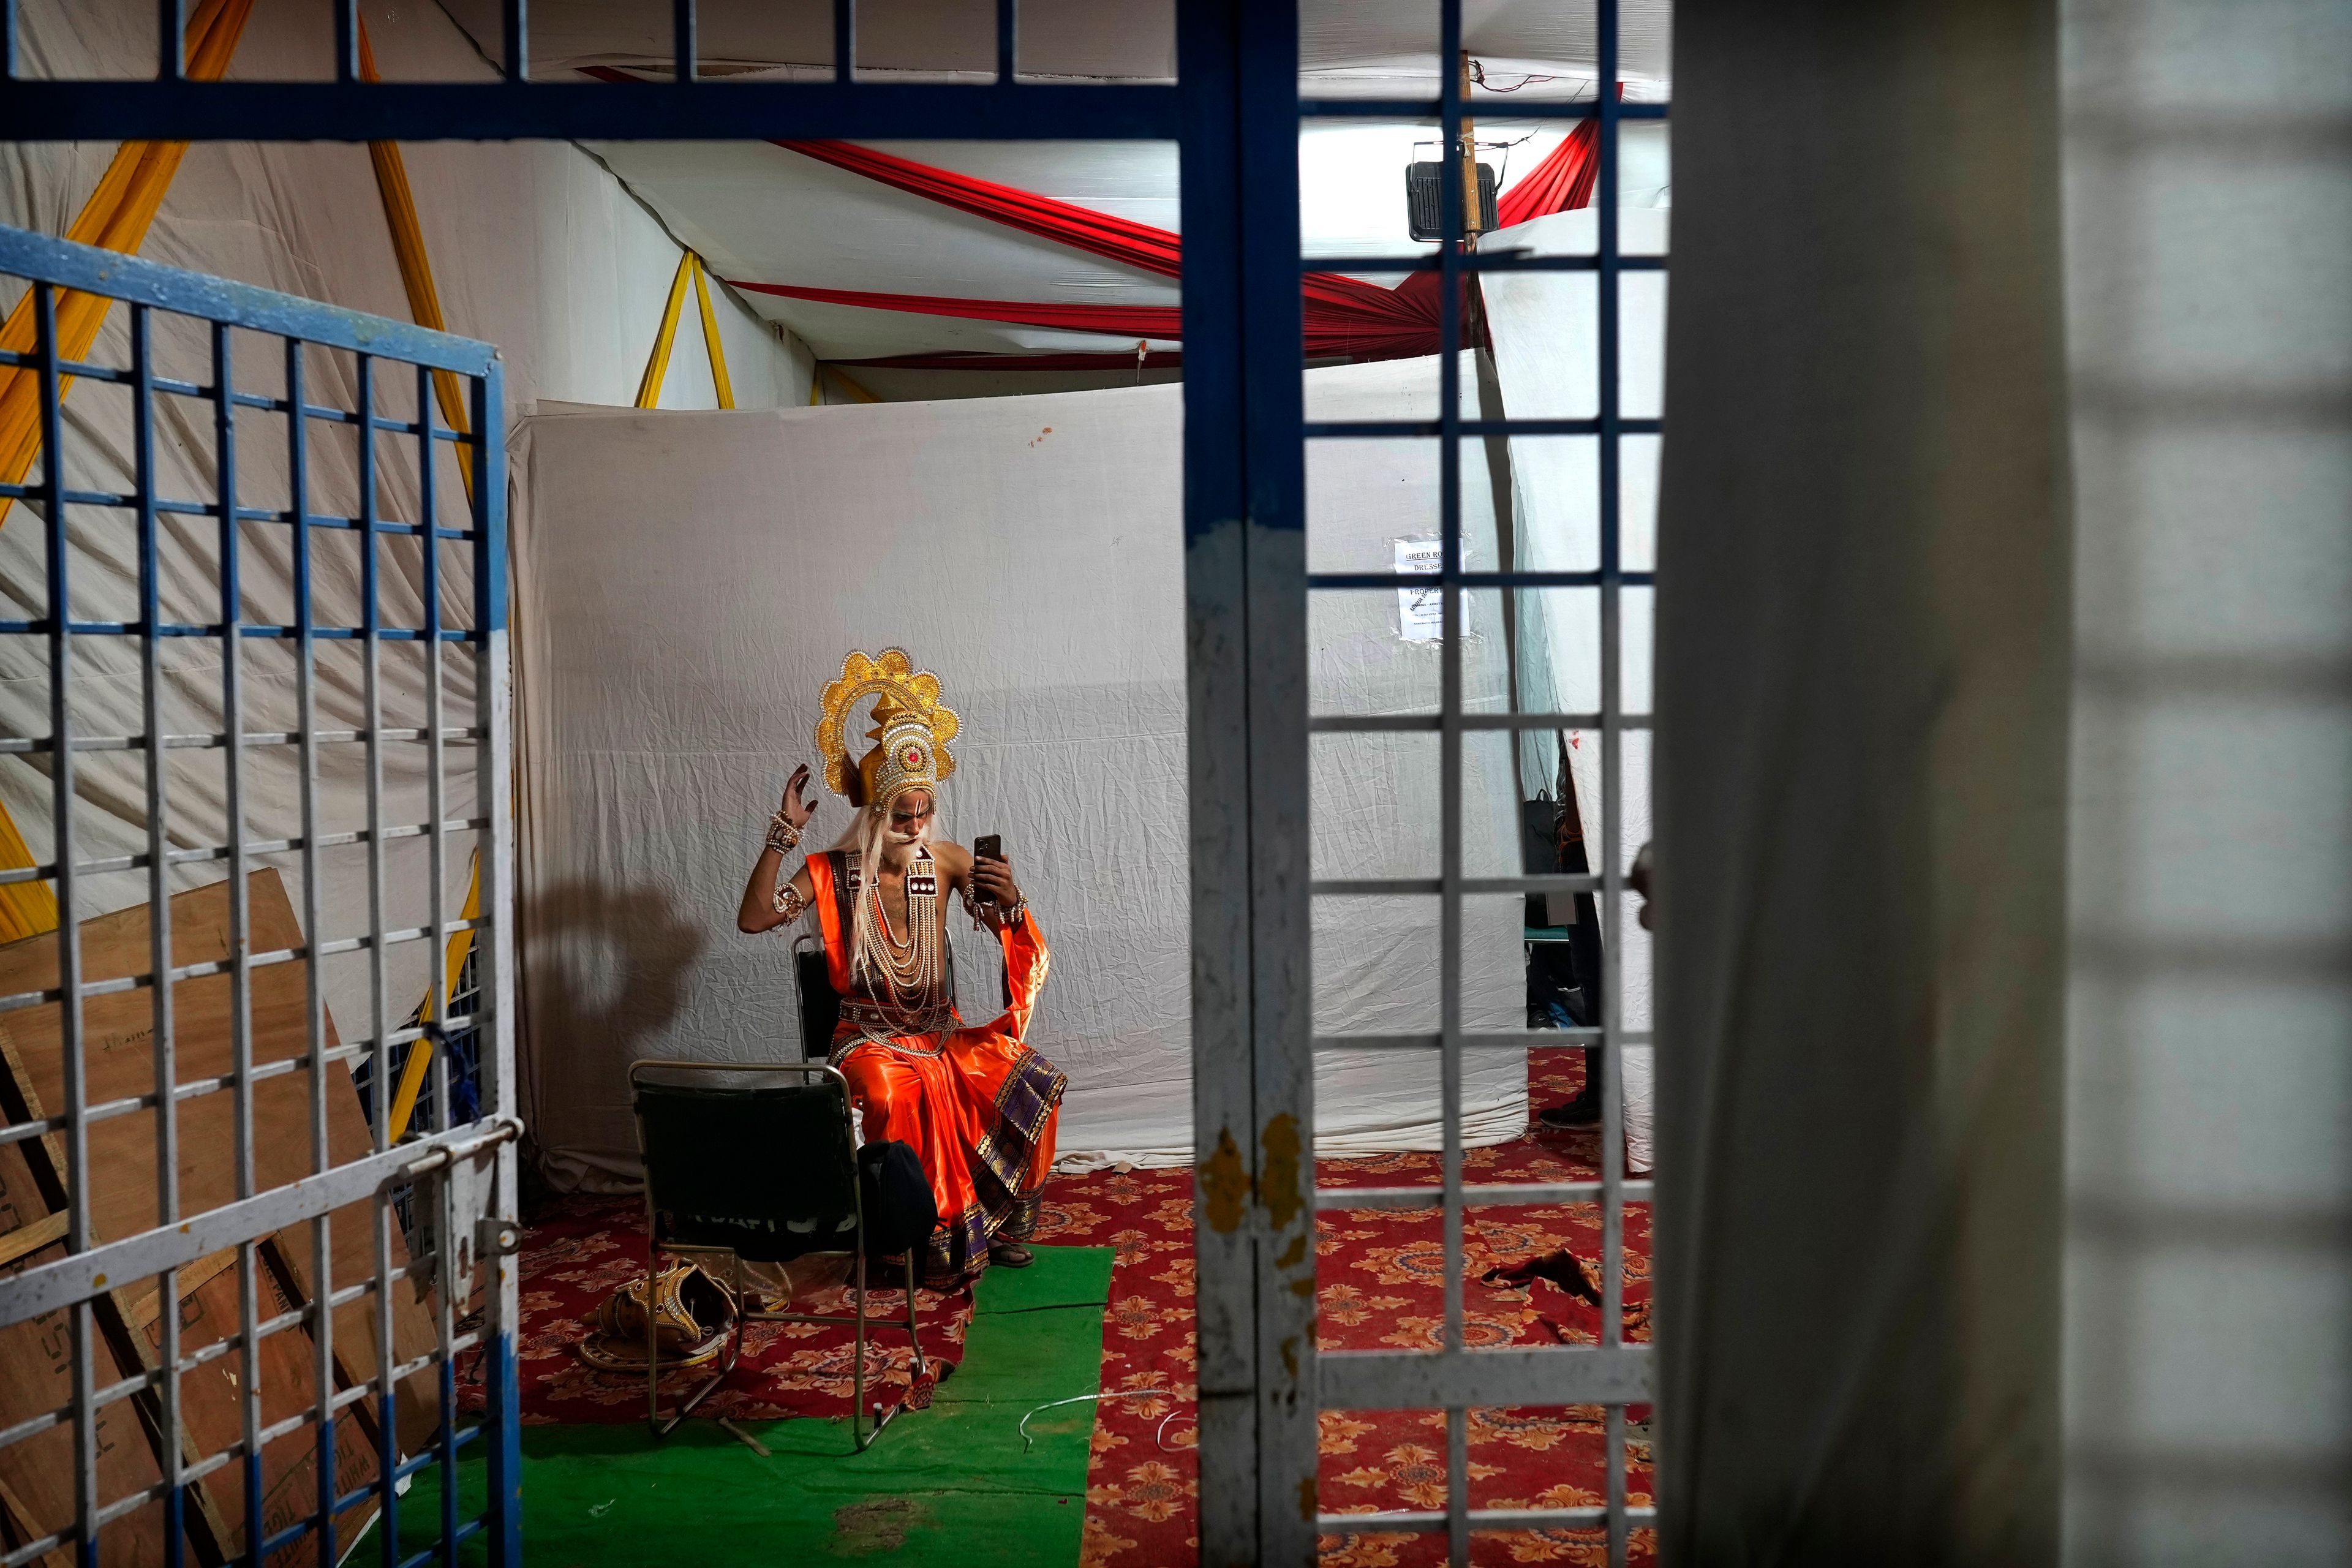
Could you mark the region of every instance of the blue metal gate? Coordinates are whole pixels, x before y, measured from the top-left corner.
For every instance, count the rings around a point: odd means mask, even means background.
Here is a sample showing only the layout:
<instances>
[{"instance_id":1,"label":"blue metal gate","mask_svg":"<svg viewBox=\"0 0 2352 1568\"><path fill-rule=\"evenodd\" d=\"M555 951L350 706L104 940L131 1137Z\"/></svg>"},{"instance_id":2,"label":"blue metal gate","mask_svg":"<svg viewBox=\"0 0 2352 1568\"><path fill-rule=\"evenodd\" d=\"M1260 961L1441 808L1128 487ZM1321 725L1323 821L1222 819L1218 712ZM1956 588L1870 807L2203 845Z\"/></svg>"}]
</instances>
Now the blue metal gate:
<instances>
[{"instance_id":1,"label":"blue metal gate","mask_svg":"<svg viewBox=\"0 0 2352 1568\"><path fill-rule=\"evenodd\" d=\"M0 1291L0 1326L16 1355L56 1344L68 1399L28 1415L17 1387L0 1448L26 1443L34 1475L71 1475L70 1495L6 1499L7 1568L69 1549L80 1560L185 1562L336 1560L377 1520L388 1564L420 1533L445 1553L486 1532L494 1562L518 1557L513 1020L503 447L448 426L436 406L435 375L456 377L467 429L502 429L501 368L490 346L13 229L0 229L0 275L29 284L35 345L0 363L37 384L41 467L30 482L0 488L46 534L46 610L0 630L47 648L48 732L0 742L49 770L53 845L47 861L0 878L55 886L58 926L8 951L16 985L0 1001L11 1037L0 1154L47 1206L59 1246L26 1252ZM432 1134L399 1142L383 1103L364 1118L349 1080L361 1061L383 1083L396 1053L463 1026L480 1031L487 1103L475 1118L452 1121L444 1052ZM384 981L388 956L415 942L429 955L469 931L485 971L473 1014L401 1027ZM147 832L144 852L104 858L84 848L80 770L107 752L141 754ZM83 489L64 395L77 380L128 391L134 457L130 490ZM128 735L90 732L74 682L88 648L135 646L145 723ZM139 597L134 617L95 619L76 575L88 547L78 528L134 530ZM199 407L212 435L210 497L171 494L157 469L159 411L168 400ZM128 364L68 359L58 313L74 298L128 309ZM218 753L226 830L210 843L173 801L174 757ZM217 729L174 732L186 703L166 650L194 640L217 650ZM359 1037L336 1037L322 999L324 963L345 953L366 963L373 1017ZM363 760L365 826L338 832L320 816L320 767L329 748L357 748ZM357 624L321 621L312 570L323 540L356 536ZM258 614L239 563L271 530L291 551L291 618ZM259 505L239 480L250 412L270 426L287 458L287 505ZM249 661L264 647L290 659L295 722L278 730L257 721ZM387 858L415 851L428 879L427 921L396 928L386 918ZM425 821L394 821L383 780L387 753L403 746L422 755ZM354 725L320 724L319 666L331 654L353 664L362 708ZM484 916L454 920L443 894L456 842L480 847ZM364 929L331 939L321 884L339 866L366 886ZM439 1469L444 1511L432 1531L400 1530L400 1494L425 1467ZM457 1517L457 1455L476 1442L488 1450L491 1496L479 1518ZM419 710L394 716L382 689L386 653L404 649L423 680ZM85 900L85 881L144 872L144 902L103 915ZM321 505L322 446L338 431L352 476L348 511ZM418 510L404 519L380 514L381 471L397 460L414 474ZM384 613L395 551L415 576L417 620L403 626ZM169 592L206 579L215 619L173 620ZM167 374L161 343L204 342L202 380ZM179 867L223 867L219 900L173 891ZM292 817L274 819L256 778L290 766ZM256 392L236 354L259 341L280 390ZM459 1367L475 1363L489 1395L470 1420L459 1412ZM311 378L322 356L337 360L354 393L344 407ZM195 956L174 928L198 920L224 957ZM490 1263L478 1323L467 1311L478 1259ZM141 1057L143 1089L120 1081L124 1050ZM472 800L448 799L452 771L472 773ZM229 1144L183 1140L196 1121ZM299 880L299 924L278 874ZM126 1172L152 1184L126 1199ZM445 622L451 596L471 612Z\"/></svg>"},{"instance_id":2,"label":"blue metal gate","mask_svg":"<svg viewBox=\"0 0 2352 1568\"><path fill-rule=\"evenodd\" d=\"M905 138L1021 140L1151 138L1181 143L1188 655L1190 663L1201 1543L1204 1564L1307 1563L1328 1528L1444 1531L1463 1563L1473 1529L1605 1525L1612 1563L1643 1513L1626 1500L1623 1405L1650 1397L1648 1349L1623 1342L1621 1263L1622 1176L1618 1072L1624 1030L1612 952L1597 1029L1499 1037L1463 1030L1458 952L1464 897L1524 891L1592 892L1616 931L1623 890L1615 782L1626 717L1618 700L1618 595L1649 580L1619 563L1618 439L1656 426L1619 416L1616 323L1620 271L1663 263L1620 257L1615 225L1618 124L1664 108L1618 102L1616 0L1593 0L1601 71L1592 99L1512 100L1511 118L1600 119L1600 250L1591 257L1482 256L1462 243L1461 159L1444 160L1446 241L1433 257L1302 258L1296 142L1302 117L1426 121L1454 146L1466 105L1450 68L1437 98L1301 102L1297 7L1240 0L1178 0L1178 85L1024 82L1017 75L1017 0L996 0L996 79L982 84L908 84L857 79L855 0L834 0L835 80L821 83L698 82L694 0L674 0L676 81L598 83L530 81L526 0L502 0L501 79L469 83L360 83L354 0L335 0L335 81L197 83L183 77L179 0L164 0L155 80L103 83L23 80L9 16L0 139L152 137L286 140ZM1440 1352L1318 1355L1315 1342L1314 1052L1341 1047L1426 1051L1441 1063L1446 1127L1443 1185L1383 1199L1444 1214L1446 1342ZM1443 703L1428 719L1316 718L1308 713L1306 632L1309 593L1428 585L1428 577L1307 573L1304 441L1318 437L1436 439L1443 458ZM1301 382L1301 271L1437 271L1443 300L1442 406L1433 421L1308 427ZM1465 1205L1598 1201L1606 1225L1601 1344L1546 1351L1472 1352L1461 1333ZM1465 420L1458 388L1465 279L1511 268L1591 270L1601 291L1600 416L1583 420ZM1461 852L1463 735L1492 729L1597 731L1608 776L1597 874L1467 879ZM1309 732L1423 728L1441 738L1444 866L1427 881L1317 885L1309 863ZM1604 1115L1601 1181L1516 1191L1465 1186L1460 1123L1462 1053L1577 1042L1601 1047ZM1467 572L1461 551L1461 439L1541 435L1591 437L1601 444L1602 546L1597 569L1572 573ZM1312 1032L1310 901L1369 892L1435 897L1444 947L1442 1028L1429 1035L1320 1040ZM1602 700L1599 712L1464 716L1459 589L1595 591L1602 606ZM1471 1406L1531 1404L1606 1407L1610 1484L1599 1507L1502 1512L1470 1508L1465 1419ZM1316 1498L1318 1413L1324 1406L1443 1409L1448 1426L1448 1507L1420 1515L1330 1516ZM477 376L475 430L498 428L496 363L425 333L358 340L342 313L274 300L256 325ZM197 1255L168 1238L89 1251L79 1231L53 1286L0 1285L0 1321L70 1307L84 1348L102 1271L155 1270ZM502 1467L487 1521L500 1562L515 1553L509 1278L493 1302L492 1452ZM145 279L152 308L199 308L191 281L19 237L8 263L76 288ZM306 1203L332 1205L404 1170L397 1150L316 1179L339 1185L248 1197L213 1244L238 1243ZM509 964L500 955L481 994L497 1038L484 1052L491 1129L510 1111ZM477 584L498 584L498 443L475 447ZM481 813L503 833L503 727L491 724ZM1442 63L1462 48L1461 0L1433 0ZM467 634L494 656L501 599L490 591ZM69 1416L88 1443L96 1389L86 1361ZM511 901L501 862L484 921L503 936ZM78 627L38 623L68 658ZM257 297L226 293L211 309L261 309ZM437 1136L446 1147L489 1135L463 1126ZM499 1204L511 1205L509 1152L500 1157ZM59 783L58 823L69 836L70 787Z\"/></svg>"}]
</instances>

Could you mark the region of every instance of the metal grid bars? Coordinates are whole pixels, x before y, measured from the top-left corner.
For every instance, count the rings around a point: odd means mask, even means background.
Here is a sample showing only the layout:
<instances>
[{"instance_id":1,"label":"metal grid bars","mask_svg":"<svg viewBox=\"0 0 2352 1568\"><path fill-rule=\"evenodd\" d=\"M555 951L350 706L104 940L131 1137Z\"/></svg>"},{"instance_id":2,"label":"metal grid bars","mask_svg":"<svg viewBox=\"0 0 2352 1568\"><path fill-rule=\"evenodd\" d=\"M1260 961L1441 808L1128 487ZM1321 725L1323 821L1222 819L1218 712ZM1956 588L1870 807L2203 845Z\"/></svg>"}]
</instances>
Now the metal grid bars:
<instances>
[{"instance_id":1,"label":"metal grid bars","mask_svg":"<svg viewBox=\"0 0 2352 1568\"><path fill-rule=\"evenodd\" d=\"M17 1481L0 1515L0 1568L71 1554L165 1562L338 1562L373 1520L386 1568L454 1556L477 1533L500 1563L520 1558L515 1334L511 870L503 444L467 434L503 430L500 364L488 345L0 227L0 279L30 286L32 350L0 353L0 379L37 387L39 469L28 482L0 487L19 527L44 530L44 611L0 624L0 637L47 655L47 734L0 740L0 749L48 770L52 849L44 862L0 878L54 883L59 926L0 952L9 1053L0 1081L0 1159L29 1170L62 1245L12 1247L0 1286L0 1335L69 1338L53 1407L27 1409L34 1383L11 1378L0 1462ZM385 1083L403 1044L465 1024L481 1039L483 1116L405 1142L360 1108L350 1069L363 1058ZM415 942L436 972L443 942L471 931L481 977L470 1016L391 1028L386 955ZM130 489L79 485L81 426L64 417L69 383L106 386L128 405ZM93 856L93 757L144 787L143 847ZM128 365L67 359L58 318L67 306L127 310ZM110 586L97 542L127 527L136 550L136 613L123 619L76 614ZM94 732L79 665L94 655L95 673L139 682L137 732ZM321 775L330 748L361 747L365 826L337 830ZM425 1466L439 1466L446 1510L425 1552L398 1525L398 1492ZM328 1004L329 960L364 953L364 1035L338 1037ZM453 921L444 901L454 834L479 846L482 917ZM333 539L356 558L352 625L321 619L320 552ZM421 752L426 820L387 815L386 752ZM387 851L404 843L426 890L425 921L391 922ZM385 650L412 648L424 713L386 723ZM458 1518L457 1454L471 1444L488 1455L491 1500L479 1518ZM456 1405L457 1359L478 1349L490 1394L486 1419L463 1426ZM171 430L180 465L211 468L210 500L164 491L158 427ZM340 670L360 721L322 726L321 651L341 647ZM284 506L241 505L240 457L284 474ZM411 519L380 516L394 447L415 489ZM238 389L257 342L284 377L280 395ZM420 605L416 626L387 625L384 603L397 569ZM472 808L453 816L444 784L457 751L474 776ZM200 380L162 374L166 336L207 363ZM313 370L324 363L352 368L348 408L315 389ZM450 723L451 655L469 660L471 712ZM331 465L353 496L346 516L315 509ZM407 1194L430 1194L431 1222L408 1234L393 1211ZM482 1321L465 1321L478 1250L490 1264ZM436 375L467 391L460 421L436 415ZM174 826L217 810L217 842L184 844ZM218 766L217 805L191 797L188 767ZM380 385L413 387L414 418L386 416ZM171 728L176 711L217 702L217 727ZM258 730L248 716L290 700L291 727ZM444 468L465 478L471 501L436 495ZM126 1084L117 1064L145 1049L152 1074ZM464 625L444 625L444 595L470 603Z\"/></svg>"},{"instance_id":2,"label":"metal grid bars","mask_svg":"<svg viewBox=\"0 0 2352 1568\"><path fill-rule=\"evenodd\" d=\"M0 0L0 141L85 138L271 139L323 141L474 139L701 140L827 138L1177 139L1183 116L1176 86L1159 82L1084 83L1018 79L1017 0L995 0L994 71L948 82L881 80L857 77L856 0L833 0L833 81L706 79L695 70L698 23L695 0L671 0L674 59L681 63L670 81L593 82L534 79L530 76L530 0L499 0L499 80L361 82L357 60L358 0L314 0L335 16L335 78L312 81L202 82L187 79L182 62L189 0L161 0L157 73L149 80L97 83L27 78L17 36L16 0Z\"/></svg>"},{"instance_id":3,"label":"metal grid bars","mask_svg":"<svg viewBox=\"0 0 2352 1568\"><path fill-rule=\"evenodd\" d=\"M1309 733L1435 732L1440 748L1438 877L1313 880L1311 897L1434 895L1439 902L1440 1027L1433 1034L1316 1037L1314 1050L1429 1050L1438 1058L1443 1130L1441 1186L1318 1190L1317 1209L1437 1208L1443 1211L1444 1285L1443 1348L1436 1352L1329 1351L1318 1357L1320 1404L1330 1408L1443 1408L1446 1421L1447 1506L1440 1511L1319 1514L1328 1531L1444 1531L1452 1563L1467 1563L1473 1530L1605 1527L1610 1563L1624 1562L1630 1527L1655 1511L1627 1504L1624 1405L1651 1397L1650 1349L1625 1343L1623 1330L1623 1204L1649 1199L1649 1184L1625 1180L1622 1050L1649 1040L1624 1028L1618 940L1624 907L1621 754L1623 733L1646 722L1622 711L1620 593L1653 584L1652 574L1625 570L1620 559L1619 438L1659 432L1659 420L1624 417L1619 406L1619 279L1625 270L1663 268L1663 258L1621 256L1618 228L1620 120L1664 115L1664 104L1620 102L1615 0L1598 0L1599 79L1591 100L1508 105L1509 119L1598 117L1597 253L1588 256L1479 255L1463 241L1465 83L1449 64L1462 58L1461 0L1442 0L1441 96L1436 103L1343 100L1301 103L1306 118L1434 116L1439 127L1445 239L1433 257L1396 258L1397 269L1436 270L1440 282L1439 412L1433 421L1306 423L1307 439L1435 438L1439 446L1441 655L1439 712L1414 716L1309 715ZM1599 1204L1602 1221L1601 1342L1597 1346L1476 1351L1465 1346L1465 1214L1472 1205ZM1464 418L1460 358L1470 279L1509 270L1591 271L1598 288L1598 416L1588 418ZM1598 731L1602 753L1597 875L1466 876L1464 867L1465 735L1490 731ZM1517 1033L1473 1033L1464 1027L1464 900L1482 894L1587 893L1598 895L1605 941L1599 1027ZM1571 1044L1600 1047L1602 1169L1599 1181L1536 1184L1465 1184L1462 1129L1465 1052ZM1598 440L1600 551L1595 570L1467 571L1463 561L1462 440L1509 437L1582 437ZM1463 710L1466 591L1595 590L1601 616L1599 711L1466 715ZM1474 1509L1469 1494L1467 1410L1486 1405L1601 1405L1605 1410L1607 1493L1600 1508ZM1307 574L1309 592L1429 587L1427 576L1339 571ZM1315 1476L1312 1439L1297 1450L1264 1457L1288 1478ZM1307 258L1303 268L1362 271L1391 263Z\"/></svg>"}]
</instances>

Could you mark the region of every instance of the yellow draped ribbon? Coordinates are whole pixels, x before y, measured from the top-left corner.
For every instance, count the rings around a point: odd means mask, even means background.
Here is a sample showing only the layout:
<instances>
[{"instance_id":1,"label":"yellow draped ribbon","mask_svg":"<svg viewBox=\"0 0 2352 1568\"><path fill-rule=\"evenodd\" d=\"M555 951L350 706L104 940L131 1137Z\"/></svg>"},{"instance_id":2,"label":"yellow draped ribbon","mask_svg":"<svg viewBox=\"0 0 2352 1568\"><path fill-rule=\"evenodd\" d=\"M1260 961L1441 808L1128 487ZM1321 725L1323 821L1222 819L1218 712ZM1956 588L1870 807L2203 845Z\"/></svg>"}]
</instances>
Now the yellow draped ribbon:
<instances>
[{"instance_id":1,"label":"yellow draped ribbon","mask_svg":"<svg viewBox=\"0 0 2352 1568\"><path fill-rule=\"evenodd\" d=\"M809 401L813 406L824 403L823 389L828 376L856 402L866 404L879 403L881 399L836 366L818 361L813 367L811 394Z\"/></svg>"},{"instance_id":2,"label":"yellow draped ribbon","mask_svg":"<svg viewBox=\"0 0 2352 1568\"><path fill-rule=\"evenodd\" d=\"M690 281L695 293L719 405L722 409L733 409L735 405L719 332L707 284L705 269L698 255L688 249L682 255L665 305L663 317L634 403L640 409L656 408L682 311L686 291Z\"/></svg>"},{"instance_id":3,"label":"yellow draped ribbon","mask_svg":"<svg viewBox=\"0 0 2352 1568\"><path fill-rule=\"evenodd\" d=\"M447 331L403 154L395 142L371 142L370 153L395 257L415 323L438 331ZM389 1111L390 1138L395 1142L404 1135L425 1081L434 1050L430 1039L418 1039L404 1056L401 1075ZM446 942L443 984L429 984L418 1013L426 1019L445 1018L448 1001L471 950L474 933L469 930L456 933ZM463 435L469 432L464 387L455 373L436 370L433 376L436 402L446 426ZM359 27L360 73L371 84L381 79L363 17ZM479 851L476 851L462 919L478 918L480 899ZM458 470L470 500L475 484L471 462L465 462Z\"/></svg>"},{"instance_id":4,"label":"yellow draped ribbon","mask_svg":"<svg viewBox=\"0 0 2352 1568\"><path fill-rule=\"evenodd\" d=\"M130 142L124 143L68 233L72 241L134 254L142 247L189 145L186 142ZM21 484L40 446L40 375L35 368L7 369L0 384L0 479ZM203 0L186 26L186 75L196 80L215 81L226 72L251 11L253 0ZM61 358L85 360L113 303L108 297L67 289L57 296L56 314ZM29 289L0 328L0 349L26 354L36 347L35 292ZM10 500L0 497L0 519L5 519Z\"/></svg>"}]
</instances>

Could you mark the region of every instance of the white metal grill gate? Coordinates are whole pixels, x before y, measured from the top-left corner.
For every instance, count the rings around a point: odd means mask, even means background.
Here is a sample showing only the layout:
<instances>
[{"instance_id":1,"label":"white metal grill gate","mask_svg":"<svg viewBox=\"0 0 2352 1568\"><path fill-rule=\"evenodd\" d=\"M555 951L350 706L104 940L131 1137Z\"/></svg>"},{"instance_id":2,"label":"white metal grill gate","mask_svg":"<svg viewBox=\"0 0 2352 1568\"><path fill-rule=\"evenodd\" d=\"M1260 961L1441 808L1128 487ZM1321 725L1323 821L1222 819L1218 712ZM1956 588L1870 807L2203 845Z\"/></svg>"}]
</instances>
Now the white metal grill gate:
<instances>
[{"instance_id":1,"label":"white metal grill gate","mask_svg":"<svg viewBox=\"0 0 2352 1568\"><path fill-rule=\"evenodd\" d=\"M1448 236L1435 257L1302 258L1296 160L1247 150L1290 146L1301 119L1434 121L1443 148L1456 147L1464 118L1462 0L1437 0L1441 91L1437 100L1300 100L1296 9L1244 6L1229 33L1202 22L1184 30L1189 627L1192 665L1196 1203L1202 1563L1312 1563L1319 1531L1444 1531L1453 1563L1467 1563L1472 1529L1606 1528L1610 1563L1624 1562L1631 1526L1655 1514L1625 1495L1625 1405L1652 1397L1650 1350L1623 1340L1623 1203L1649 1195L1623 1172L1622 1049L1649 1040L1624 1028L1616 937L1625 912L1621 790L1622 734L1647 723L1621 707L1621 595L1654 579L1620 563L1620 437L1660 429L1619 409L1619 280L1622 270L1662 268L1664 259L1619 253L1619 121L1664 116L1665 104L1620 102L1617 0L1592 0L1600 69L1592 99L1509 101L1508 117L1598 119L1598 254L1580 258L1473 254L1463 244L1463 159L1444 158L1440 205ZM1428 588L1429 576L1309 573L1301 438L1437 440L1440 448L1442 657L1440 711L1428 717L1310 715L1307 677L1307 594ZM1301 271L1438 272L1441 301L1440 413L1429 422L1313 424L1305 420L1298 363ZM1468 274L1525 269L1592 272L1600 293L1597 418L1468 420L1461 415L1462 286ZM1598 1346L1473 1351L1464 1343L1465 1205L1599 1201L1603 1229L1601 1342ZM1464 874L1462 779L1465 731L1598 732L1603 776L1597 874L1471 878ZM1598 894L1605 942L1599 1028L1471 1034L1463 1027L1461 943L1465 897L1536 892ZM1309 734L1432 731L1440 738L1440 875L1431 879L1316 881L1311 869ZM1463 1182L1462 1052L1583 1044L1601 1047L1602 1176L1590 1183L1469 1186ZM1463 565L1460 440L1510 436L1589 437L1599 443L1601 552L1594 571L1466 571ZM1444 1211L1444 1344L1440 1352L1317 1352L1316 1213L1377 1206ZM1441 1028L1428 1035L1319 1037L1312 1032L1311 900L1433 894L1440 907ZM1435 1188L1316 1190L1314 1176L1313 1053L1371 1048L1434 1052L1442 1067L1443 1184ZM1590 590L1599 596L1601 708L1595 713L1464 714L1461 591ZM1466 1411L1512 1405L1604 1407L1608 1489L1601 1507L1519 1510L1470 1507ZM1445 1510L1374 1514L1326 1512L1317 1495L1318 1412L1324 1408L1443 1409L1448 1431Z\"/></svg>"}]
</instances>

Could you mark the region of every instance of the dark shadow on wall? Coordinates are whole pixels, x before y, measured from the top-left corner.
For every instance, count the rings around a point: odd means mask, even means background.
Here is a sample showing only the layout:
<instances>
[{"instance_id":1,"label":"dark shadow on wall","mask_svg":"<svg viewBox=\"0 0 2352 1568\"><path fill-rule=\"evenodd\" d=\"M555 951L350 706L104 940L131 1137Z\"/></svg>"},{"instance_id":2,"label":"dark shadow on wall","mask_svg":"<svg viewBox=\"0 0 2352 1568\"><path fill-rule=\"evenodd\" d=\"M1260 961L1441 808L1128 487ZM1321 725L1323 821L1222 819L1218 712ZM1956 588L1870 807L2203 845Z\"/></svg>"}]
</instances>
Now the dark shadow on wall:
<instances>
[{"instance_id":1,"label":"dark shadow on wall","mask_svg":"<svg viewBox=\"0 0 2352 1568\"><path fill-rule=\"evenodd\" d=\"M573 880L556 885L526 900L519 914L523 983L522 1081L530 1141L542 1151L537 1130L543 1121L564 1130L564 1141L625 1156L635 1147L626 1082L628 1064L652 1053L683 1007L689 979L709 941L707 917L684 913L668 889L653 883L617 887Z\"/></svg>"}]
</instances>

